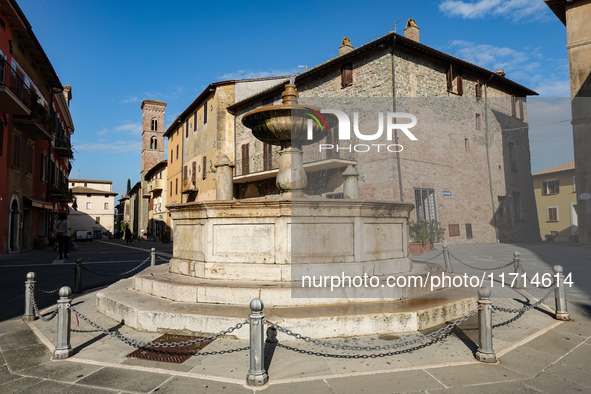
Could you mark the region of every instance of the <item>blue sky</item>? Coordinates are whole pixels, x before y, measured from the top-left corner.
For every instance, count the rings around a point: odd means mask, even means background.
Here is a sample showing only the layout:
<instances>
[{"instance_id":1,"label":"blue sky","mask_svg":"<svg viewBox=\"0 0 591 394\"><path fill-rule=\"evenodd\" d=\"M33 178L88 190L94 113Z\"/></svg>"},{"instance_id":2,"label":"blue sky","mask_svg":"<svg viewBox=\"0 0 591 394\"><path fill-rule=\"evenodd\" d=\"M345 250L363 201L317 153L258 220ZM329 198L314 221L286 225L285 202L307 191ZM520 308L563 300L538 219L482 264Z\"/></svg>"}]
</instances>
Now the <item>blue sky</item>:
<instances>
[{"instance_id":1,"label":"blue sky","mask_svg":"<svg viewBox=\"0 0 591 394\"><path fill-rule=\"evenodd\" d=\"M565 28L541 0L415 1L329 1L267 2L118 0L19 0L20 5L64 84L72 84L73 94L71 109L76 129L72 141L77 152L71 178L100 179L112 180L114 192L124 193L128 177L134 183L139 180L141 141L141 100L154 99L167 102L166 128L209 83L220 80L292 74L302 71L297 65L314 66L336 56L342 37L349 37L354 47L360 46L394 29L394 22L400 20L396 31L401 34L407 18L414 18L420 28L420 42L492 70L504 69L508 77L537 91L542 98L529 100L530 125L546 124L570 119L568 99L549 100L544 97L569 97L569 91ZM532 172L573 160L570 123L562 122L551 125L531 127Z\"/></svg>"}]
</instances>

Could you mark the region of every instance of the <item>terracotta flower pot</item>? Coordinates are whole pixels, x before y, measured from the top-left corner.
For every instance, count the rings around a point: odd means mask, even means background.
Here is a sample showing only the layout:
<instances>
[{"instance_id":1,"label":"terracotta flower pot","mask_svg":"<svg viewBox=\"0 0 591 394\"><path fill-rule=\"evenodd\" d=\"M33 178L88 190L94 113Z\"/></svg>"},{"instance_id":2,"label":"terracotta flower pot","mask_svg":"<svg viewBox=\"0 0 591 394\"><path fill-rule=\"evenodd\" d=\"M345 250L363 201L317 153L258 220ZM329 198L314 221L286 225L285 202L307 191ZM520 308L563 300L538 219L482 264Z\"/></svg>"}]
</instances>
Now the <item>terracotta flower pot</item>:
<instances>
[{"instance_id":1,"label":"terracotta flower pot","mask_svg":"<svg viewBox=\"0 0 591 394\"><path fill-rule=\"evenodd\" d=\"M417 256L421 255L423 251L423 247L421 243L411 242L409 245L409 251L411 255Z\"/></svg>"}]
</instances>

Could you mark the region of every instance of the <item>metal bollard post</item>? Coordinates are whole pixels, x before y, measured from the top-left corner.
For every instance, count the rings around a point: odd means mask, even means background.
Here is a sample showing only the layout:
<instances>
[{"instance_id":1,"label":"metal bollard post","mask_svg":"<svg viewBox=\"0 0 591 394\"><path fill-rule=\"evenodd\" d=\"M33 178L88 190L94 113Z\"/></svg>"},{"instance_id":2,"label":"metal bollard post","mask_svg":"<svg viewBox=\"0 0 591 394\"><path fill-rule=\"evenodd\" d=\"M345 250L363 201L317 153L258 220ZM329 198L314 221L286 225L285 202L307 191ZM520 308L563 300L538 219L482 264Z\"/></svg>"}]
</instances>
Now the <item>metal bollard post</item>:
<instances>
[{"instance_id":1,"label":"metal bollard post","mask_svg":"<svg viewBox=\"0 0 591 394\"><path fill-rule=\"evenodd\" d=\"M264 368L264 331L265 317L262 311L264 306L262 301L258 298L253 300L250 302L251 314L249 315L250 323L250 367L247 375L246 380L248 386L262 386L266 384L269 378L267 373Z\"/></svg>"},{"instance_id":2,"label":"metal bollard post","mask_svg":"<svg viewBox=\"0 0 591 394\"><path fill-rule=\"evenodd\" d=\"M70 344L70 335L71 311L68 307L72 300L69 298L72 293L71 289L67 286L60 288L59 293L60 298L57 302L58 306L57 325L57 341L53 356L54 359L65 359L73 355L73 350Z\"/></svg>"},{"instance_id":3,"label":"metal bollard post","mask_svg":"<svg viewBox=\"0 0 591 394\"><path fill-rule=\"evenodd\" d=\"M453 272L451 265L448 249L448 247L445 243L443 246L443 253L445 265L445 271L448 272Z\"/></svg>"},{"instance_id":4,"label":"metal bollard post","mask_svg":"<svg viewBox=\"0 0 591 394\"><path fill-rule=\"evenodd\" d=\"M73 292L74 294L78 294L82 293L82 259L78 257L75 261L75 284Z\"/></svg>"},{"instance_id":5,"label":"metal bollard post","mask_svg":"<svg viewBox=\"0 0 591 394\"><path fill-rule=\"evenodd\" d=\"M25 288L25 307L24 314L22 317L22 322L31 322L36 319L34 311L33 302L33 298L35 290L36 276L34 272L30 272L26 275Z\"/></svg>"},{"instance_id":6,"label":"metal bollard post","mask_svg":"<svg viewBox=\"0 0 591 394\"><path fill-rule=\"evenodd\" d=\"M492 303L490 299L491 295L491 291L488 287L484 286L478 290L478 297L479 295L478 303L481 308L478 313L479 325L478 323L479 337L479 347L476 353L476 359L483 362L489 363L493 363L497 361L495 353L493 349L492 334Z\"/></svg>"},{"instance_id":7,"label":"metal bollard post","mask_svg":"<svg viewBox=\"0 0 591 394\"><path fill-rule=\"evenodd\" d=\"M151 265L152 267L156 265L156 257L155 248L151 248Z\"/></svg>"},{"instance_id":8,"label":"metal bollard post","mask_svg":"<svg viewBox=\"0 0 591 394\"><path fill-rule=\"evenodd\" d=\"M555 274L555 283L557 286L555 289L555 299L556 307L555 318L558 320L571 320L569 314L567 310L566 291L564 284L564 280L563 267L560 265L556 265L552 268Z\"/></svg>"},{"instance_id":9,"label":"metal bollard post","mask_svg":"<svg viewBox=\"0 0 591 394\"><path fill-rule=\"evenodd\" d=\"M523 269L521 265L520 252L517 251L513 253L514 272L518 275L517 276L515 282L514 288L518 289L522 289L525 288L524 283L524 279L523 275L524 273Z\"/></svg>"}]
</instances>

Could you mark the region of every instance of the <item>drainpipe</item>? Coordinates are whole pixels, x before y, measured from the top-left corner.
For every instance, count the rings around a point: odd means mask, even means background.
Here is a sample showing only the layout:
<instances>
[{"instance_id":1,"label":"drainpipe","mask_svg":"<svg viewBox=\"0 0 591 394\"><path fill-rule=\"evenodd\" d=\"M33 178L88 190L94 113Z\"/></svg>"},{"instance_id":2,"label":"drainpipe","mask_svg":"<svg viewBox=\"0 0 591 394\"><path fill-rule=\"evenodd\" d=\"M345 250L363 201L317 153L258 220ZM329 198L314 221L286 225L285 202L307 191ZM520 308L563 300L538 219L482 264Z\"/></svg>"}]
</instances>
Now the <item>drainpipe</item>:
<instances>
[{"instance_id":1,"label":"drainpipe","mask_svg":"<svg viewBox=\"0 0 591 394\"><path fill-rule=\"evenodd\" d=\"M488 171L489 179L490 193L491 201L491 205L495 230L496 241L499 242L498 228L497 223L495 208L491 169L489 149L489 138L488 119L487 92L488 84L494 76L494 72L490 77L485 84L485 103L484 107L485 111L485 137L486 151Z\"/></svg>"},{"instance_id":2,"label":"drainpipe","mask_svg":"<svg viewBox=\"0 0 591 394\"><path fill-rule=\"evenodd\" d=\"M392 82L393 104L393 112L396 112L396 102L395 79L395 67L394 50L396 42L396 37L394 36L392 40L392 50L391 54L392 68ZM397 148L396 156L398 177L399 185L400 197L400 201L404 203L404 196L402 180L400 154ZM396 128L394 131L395 143L398 144L399 142L398 133Z\"/></svg>"}]
</instances>

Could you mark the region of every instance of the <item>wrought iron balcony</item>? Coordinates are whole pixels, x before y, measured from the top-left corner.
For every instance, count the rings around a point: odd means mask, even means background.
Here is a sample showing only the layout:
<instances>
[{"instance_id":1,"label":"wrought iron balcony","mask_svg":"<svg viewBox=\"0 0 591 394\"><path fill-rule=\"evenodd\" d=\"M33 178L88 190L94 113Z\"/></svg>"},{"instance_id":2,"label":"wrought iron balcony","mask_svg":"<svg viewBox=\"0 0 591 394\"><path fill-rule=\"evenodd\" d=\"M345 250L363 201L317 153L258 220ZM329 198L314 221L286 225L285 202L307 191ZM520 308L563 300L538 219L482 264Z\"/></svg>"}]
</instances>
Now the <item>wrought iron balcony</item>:
<instances>
[{"instance_id":1,"label":"wrought iron balcony","mask_svg":"<svg viewBox=\"0 0 591 394\"><path fill-rule=\"evenodd\" d=\"M0 111L11 114L20 115L29 115L31 112L32 96L30 88L29 88L18 74L4 59L0 58Z\"/></svg>"}]
</instances>

